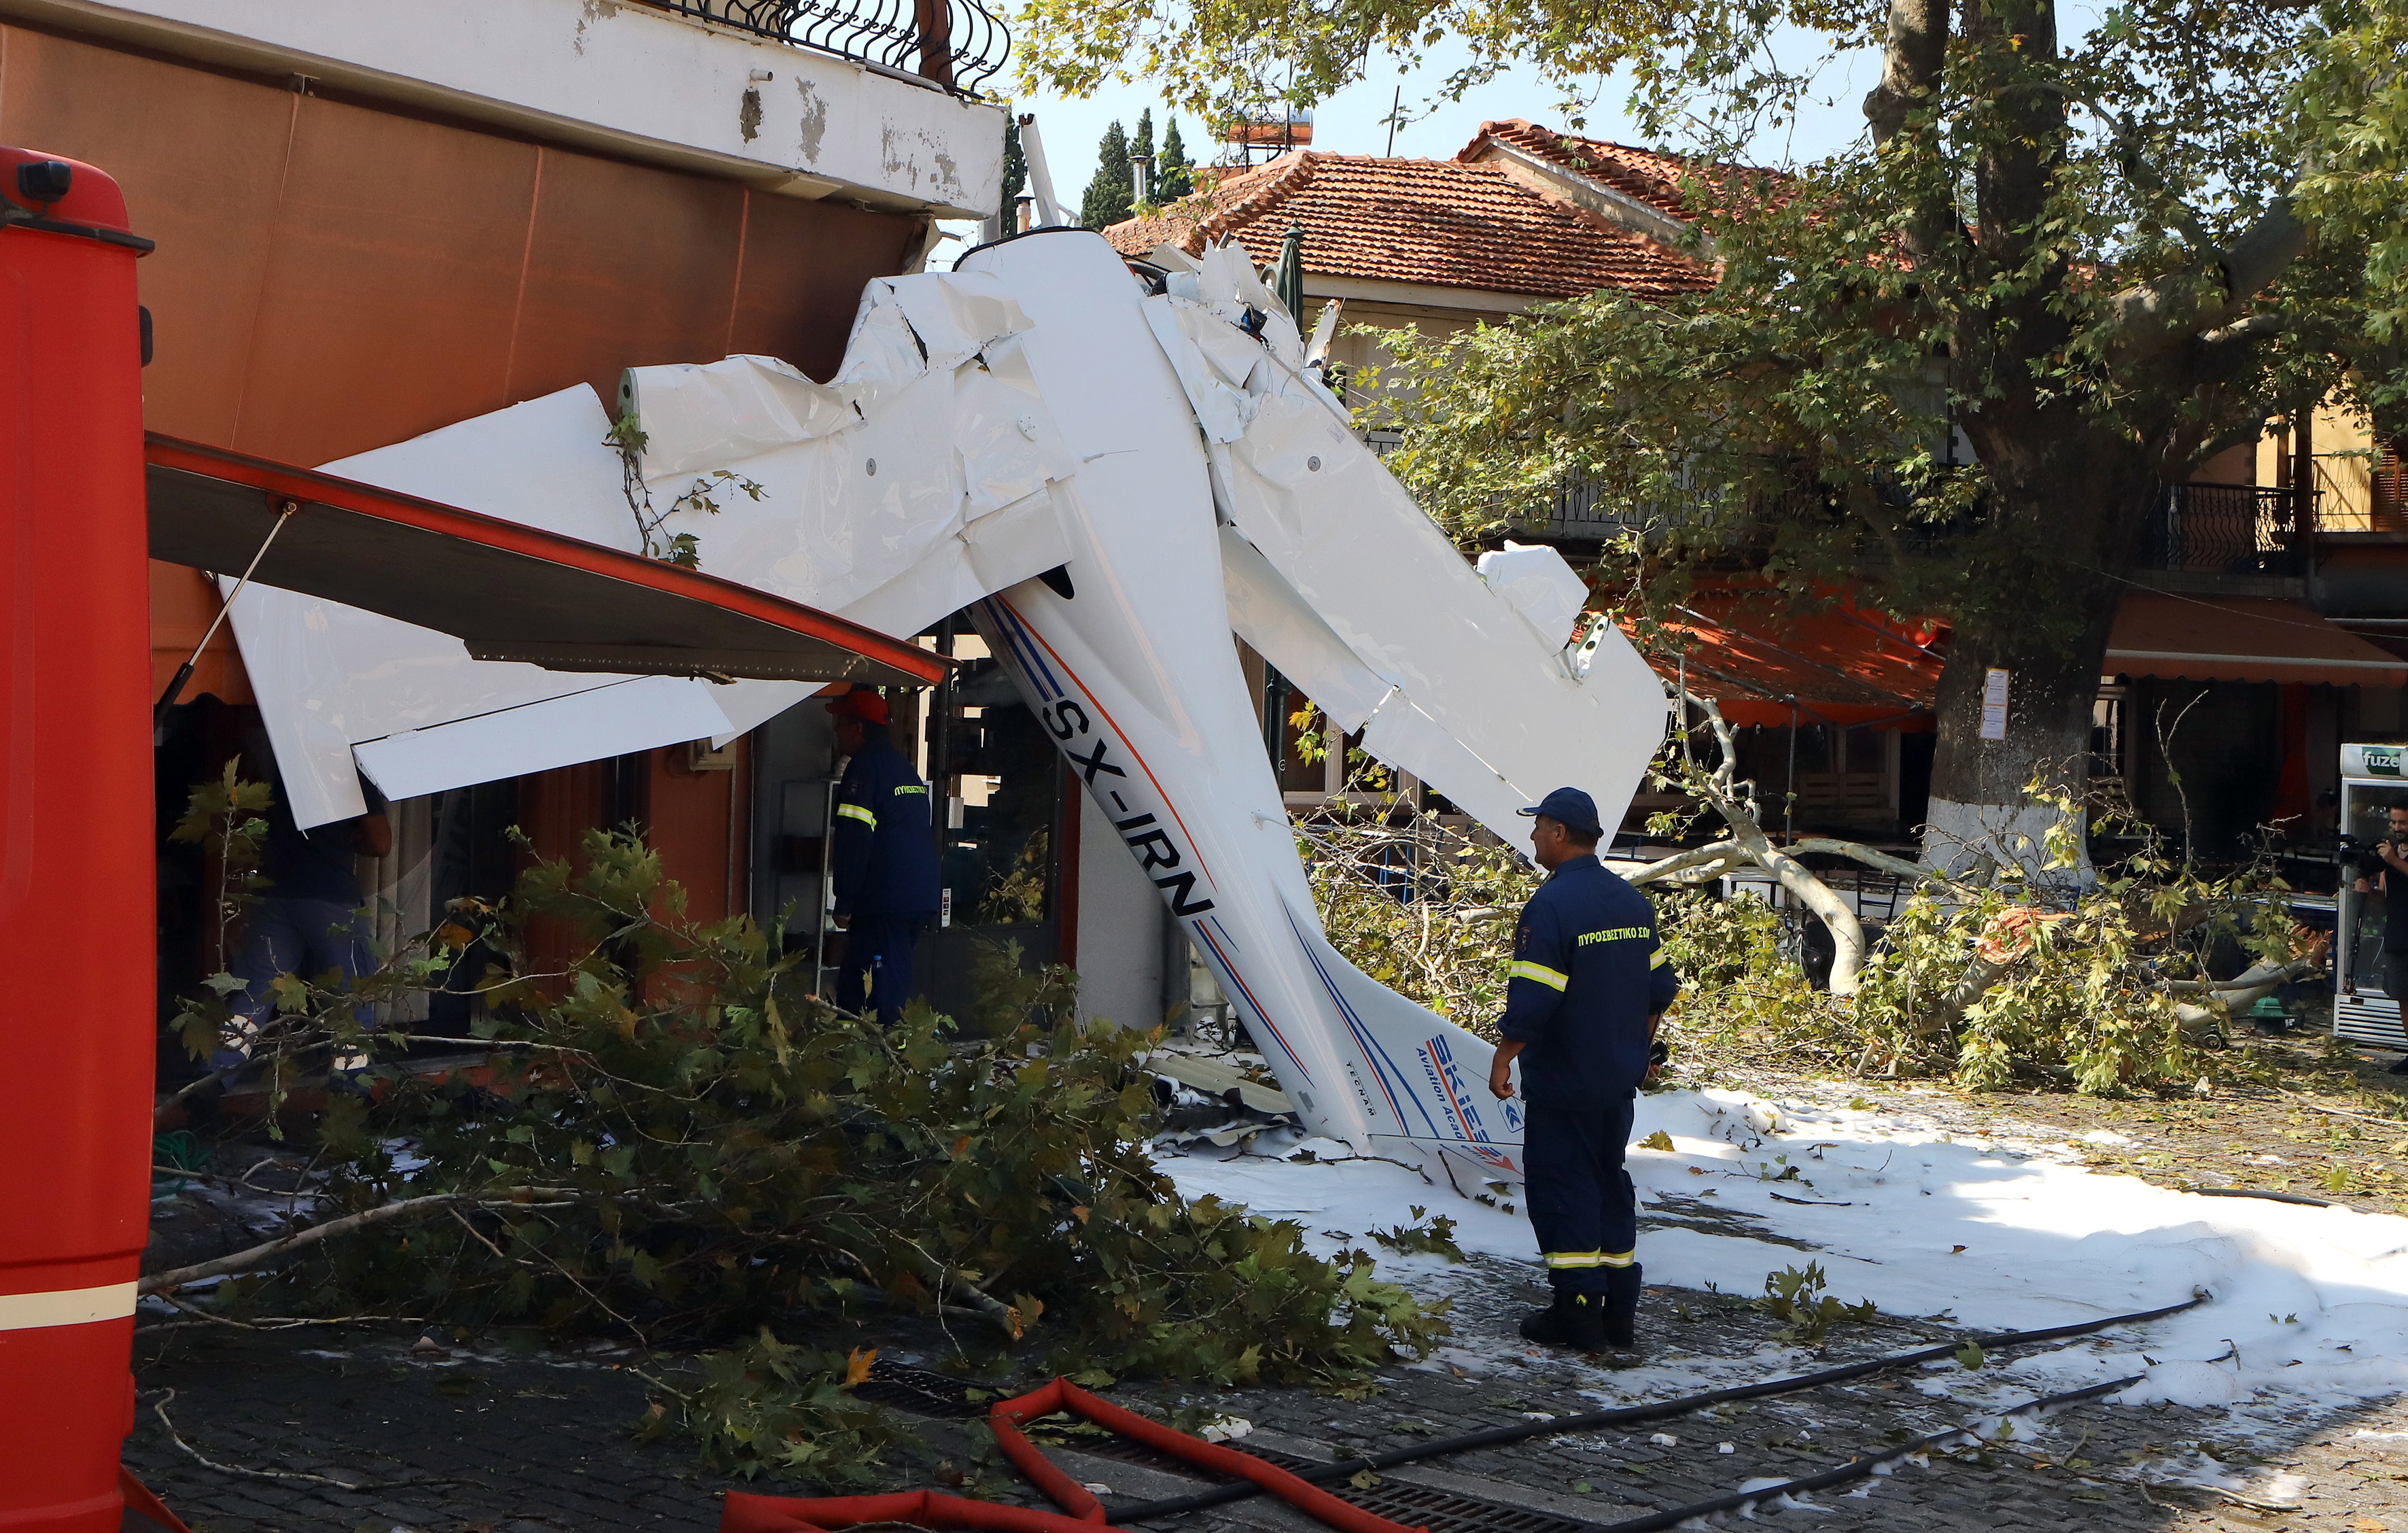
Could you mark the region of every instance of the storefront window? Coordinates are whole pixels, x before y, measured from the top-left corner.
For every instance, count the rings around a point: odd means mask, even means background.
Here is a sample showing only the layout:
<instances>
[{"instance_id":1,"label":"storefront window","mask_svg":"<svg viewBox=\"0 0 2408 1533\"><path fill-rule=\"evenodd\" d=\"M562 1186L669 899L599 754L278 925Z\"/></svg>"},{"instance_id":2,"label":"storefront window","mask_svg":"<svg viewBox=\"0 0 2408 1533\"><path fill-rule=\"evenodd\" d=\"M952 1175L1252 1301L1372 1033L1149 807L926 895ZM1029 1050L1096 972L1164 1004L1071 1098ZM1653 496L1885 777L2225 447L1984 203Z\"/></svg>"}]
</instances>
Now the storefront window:
<instances>
[{"instance_id":1,"label":"storefront window","mask_svg":"<svg viewBox=\"0 0 2408 1533\"><path fill-rule=\"evenodd\" d=\"M1023 942L1055 915L1061 881L1060 824L1065 808L1059 754L981 638L961 623L951 637L952 653L963 664L951 683L933 694L931 722L924 737L924 760L948 820L940 839L940 869L956 925L1018 932Z\"/></svg>"}]
</instances>

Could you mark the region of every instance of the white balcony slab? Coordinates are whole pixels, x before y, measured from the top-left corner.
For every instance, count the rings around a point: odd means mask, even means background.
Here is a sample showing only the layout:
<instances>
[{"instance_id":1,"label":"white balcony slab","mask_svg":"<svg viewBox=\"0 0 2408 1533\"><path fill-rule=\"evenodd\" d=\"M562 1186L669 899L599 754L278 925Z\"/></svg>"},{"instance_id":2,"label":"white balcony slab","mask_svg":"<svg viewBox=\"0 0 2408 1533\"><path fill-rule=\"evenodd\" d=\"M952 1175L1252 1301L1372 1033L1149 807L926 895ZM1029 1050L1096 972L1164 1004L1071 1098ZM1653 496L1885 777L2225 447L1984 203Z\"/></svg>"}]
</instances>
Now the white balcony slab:
<instances>
[{"instance_id":1,"label":"white balcony slab","mask_svg":"<svg viewBox=\"0 0 2408 1533\"><path fill-rule=\"evenodd\" d=\"M566 145L727 177L764 189L950 217L987 217L996 208L1004 112L887 70L618 0L0 0L0 15L220 66L306 77L326 87L483 122Z\"/></svg>"}]
</instances>

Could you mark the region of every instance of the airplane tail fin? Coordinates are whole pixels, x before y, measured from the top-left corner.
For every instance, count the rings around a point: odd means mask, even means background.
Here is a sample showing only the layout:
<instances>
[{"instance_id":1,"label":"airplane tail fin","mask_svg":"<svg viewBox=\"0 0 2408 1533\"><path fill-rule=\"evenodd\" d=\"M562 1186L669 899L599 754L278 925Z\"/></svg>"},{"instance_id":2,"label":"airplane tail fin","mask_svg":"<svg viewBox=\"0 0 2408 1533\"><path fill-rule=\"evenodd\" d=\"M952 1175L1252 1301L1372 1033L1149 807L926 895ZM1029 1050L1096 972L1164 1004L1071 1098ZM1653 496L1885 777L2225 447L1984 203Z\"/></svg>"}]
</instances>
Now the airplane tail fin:
<instances>
[{"instance_id":1,"label":"airplane tail fin","mask_svg":"<svg viewBox=\"0 0 2408 1533\"><path fill-rule=\"evenodd\" d=\"M1341 1024L1366 1080L1373 1083L1376 1152L1419 1161L1440 1154L1456 1157L1491 1176L1521 1181L1522 1111L1518 1097L1499 1100L1490 1095L1486 1084L1496 1046L1372 979L1338 953L1323 935L1317 920L1290 912L1291 926Z\"/></svg>"}]
</instances>

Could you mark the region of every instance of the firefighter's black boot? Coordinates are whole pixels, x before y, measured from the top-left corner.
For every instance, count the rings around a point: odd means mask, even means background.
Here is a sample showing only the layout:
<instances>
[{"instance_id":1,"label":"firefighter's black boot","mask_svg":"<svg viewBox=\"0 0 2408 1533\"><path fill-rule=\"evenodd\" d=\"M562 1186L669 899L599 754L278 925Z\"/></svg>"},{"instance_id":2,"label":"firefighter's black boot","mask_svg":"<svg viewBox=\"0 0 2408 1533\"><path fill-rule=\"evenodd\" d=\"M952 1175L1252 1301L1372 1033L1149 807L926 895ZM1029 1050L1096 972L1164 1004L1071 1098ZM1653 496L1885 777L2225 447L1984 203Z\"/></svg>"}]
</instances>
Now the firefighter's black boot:
<instances>
[{"instance_id":1,"label":"firefighter's black boot","mask_svg":"<svg viewBox=\"0 0 2408 1533\"><path fill-rule=\"evenodd\" d=\"M1607 1346L1605 1311L1599 1296L1574 1293L1559 1286L1550 1308L1526 1315L1518 1327L1523 1338L1535 1342L1588 1353L1601 1352Z\"/></svg>"},{"instance_id":2,"label":"firefighter's black boot","mask_svg":"<svg viewBox=\"0 0 2408 1533\"><path fill-rule=\"evenodd\" d=\"M1607 1287L1598 1324L1604 1344L1615 1350L1628 1351L1636 1347L1635 1320L1642 1282L1642 1268L1635 1262L1627 1267L1607 1268Z\"/></svg>"}]
</instances>

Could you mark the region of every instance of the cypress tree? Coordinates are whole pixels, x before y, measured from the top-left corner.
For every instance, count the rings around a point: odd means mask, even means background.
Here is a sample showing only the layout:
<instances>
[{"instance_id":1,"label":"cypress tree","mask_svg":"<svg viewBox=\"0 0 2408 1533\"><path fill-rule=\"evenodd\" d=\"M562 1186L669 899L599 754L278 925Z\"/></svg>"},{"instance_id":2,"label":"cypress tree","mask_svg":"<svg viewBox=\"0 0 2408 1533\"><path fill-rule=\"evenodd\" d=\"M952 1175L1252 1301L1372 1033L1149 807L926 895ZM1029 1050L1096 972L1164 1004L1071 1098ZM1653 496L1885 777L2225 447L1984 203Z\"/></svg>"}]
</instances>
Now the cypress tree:
<instances>
[{"instance_id":1,"label":"cypress tree","mask_svg":"<svg viewBox=\"0 0 2408 1533\"><path fill-rule=\"evenodd\" d=\"M1141 110L1137 130L1130 142L1129 154L1132 160L1140 157L1154 157L1155 151L1151 109ZM1136 178L1132 168L1131 176L1132 198L1134 203ZM1151 197L1155 204L1162 201L1156 190Z\"/></svg>"},{"instance_id":2,"label":"cypress tree","mask_svg":"<svg viewBox=\"0 0 2408 1533\"><path fill-rule=\"evenodd\" d=\"M1097 230L1132 217L1133 189L1129 161L1130 146L1123 124L1116 119L1110 125L1098 146L1098 165L1083 194L1081 222L1086 228Z\"/></svg>"},{"instance_id":3,"label":"cypress tree","mask_svg":"<svg viewBox=\"0 0 2408 1533\"><path fill-rule=\"evenodd\" d=\"M1009 225L1015 217L1015 199L1026 185L1027 175L1026 163L1017 129L1017 115L1007 110L1002 156L1001 201L1002 215Z\"/></svg>"},{"instance_id":4,"label":"cypress tree","mask_svg":"<svg viewBox=\"0 0 2408 1533\"><path fill-rule=\"evenodd\" d=\"M1185 152L1176 117L1168 118L1166 132L1156 164L1154 200L1160 204L1170 204L1194 193L1193 164Z\"/></svg>"}]
</instances>

